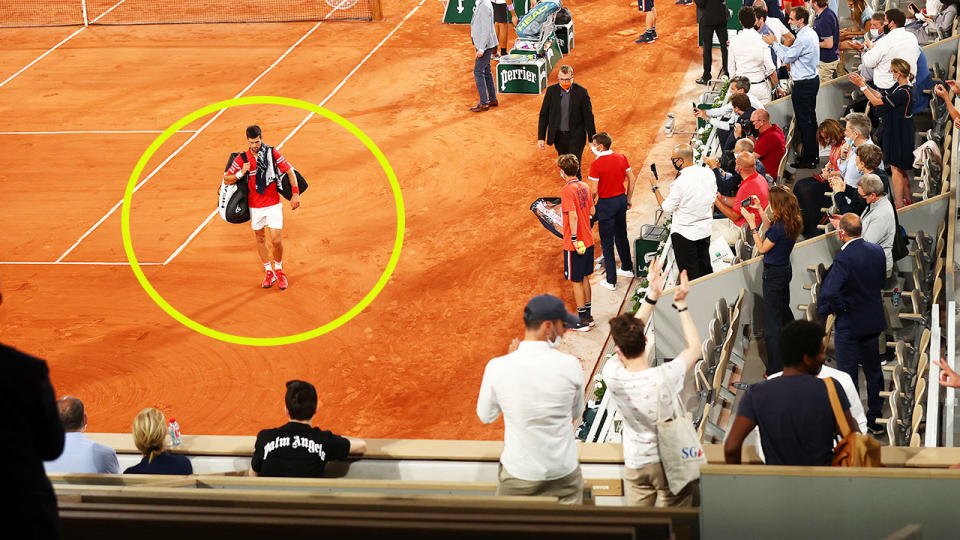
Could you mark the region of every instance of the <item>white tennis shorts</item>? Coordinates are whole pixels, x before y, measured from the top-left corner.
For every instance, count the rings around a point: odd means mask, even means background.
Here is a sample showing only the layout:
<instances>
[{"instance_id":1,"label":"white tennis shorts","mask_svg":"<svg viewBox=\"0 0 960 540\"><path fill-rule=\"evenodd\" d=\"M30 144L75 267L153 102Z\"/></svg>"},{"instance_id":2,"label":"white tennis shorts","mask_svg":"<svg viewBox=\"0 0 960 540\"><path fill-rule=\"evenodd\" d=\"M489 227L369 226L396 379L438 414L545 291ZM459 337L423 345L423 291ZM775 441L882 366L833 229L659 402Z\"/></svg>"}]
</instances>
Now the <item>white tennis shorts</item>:
<instances>
[{"instance_id":1,"label":"white tennis shorts","mask_svg":"<svg viewBox=\"0 0 960 540\"><path fill-rule=\"evenodd\" d=\"M250 218L252 229L256 231L261 229L266 226L272 229L283 229L283 222L282 203L278 204L262 208L250 207Z\"/></svg>"}]
</instances>

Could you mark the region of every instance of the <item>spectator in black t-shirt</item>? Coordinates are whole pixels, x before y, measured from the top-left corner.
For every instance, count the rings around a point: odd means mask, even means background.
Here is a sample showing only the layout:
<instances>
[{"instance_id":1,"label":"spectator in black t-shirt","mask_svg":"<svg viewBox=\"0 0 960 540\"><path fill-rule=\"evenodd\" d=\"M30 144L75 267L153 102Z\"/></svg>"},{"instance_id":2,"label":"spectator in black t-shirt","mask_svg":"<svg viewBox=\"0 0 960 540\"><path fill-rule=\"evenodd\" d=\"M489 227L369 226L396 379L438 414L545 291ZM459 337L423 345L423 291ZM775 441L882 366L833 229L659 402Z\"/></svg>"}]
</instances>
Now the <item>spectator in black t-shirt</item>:
<instances>
[{"instance_id":1,"label":"spectator in black t-shirt","mask_svg":"<svg viewBox=\"0 0 960 540\"><path fill-rule=\"evenodd\" d=\"M798 320L785 325L780 334L780 355L785 366L781 377L764 381L750 386L741 399L736 417L724 445L725 461L729 464L741 464L741 451L744 440L755 426L759 426L762 448L768 465L831 466L836 429L836 423L825 384L834 384L851 430L859 433L858 425L850 413L848 400L842 387L833 379L822 380L817 377L825 358L824 329L819 324L804 320Z\"/></svg>"},{"instance_id":2,"label":"spectator in black t-shirt","mask_svg":"<svg viewBox=\"0 0 960 540\"><path fill-rule=\"evenodd\" d=\"M143 455L141 462L124 470L124 474L154 474L187 475L193 474L192 464L186 456L170 453L166 445L166 439L168 432L168 423L163 413L156 408L146 408L140 412L134 420L132 432L135 445Z\"/></svg>"},{"instance_id":3,"label":"spectator in black t-shirt","mask_svg":"<svg viewBox=\"0 0 960 540\"><path fill-rule=\"evenodd\" d=\"M333 460L346 460L349 455L362 455L366 450L366 442L361 439L340 436L310 425L317 408L317 394L314 386L306 381L292 380L286 383L285 405L290 422L277 428L263 430L258 433L251 465L251 476L292 477L323 477L326 463Z\"/></svg>"}]
</instances>

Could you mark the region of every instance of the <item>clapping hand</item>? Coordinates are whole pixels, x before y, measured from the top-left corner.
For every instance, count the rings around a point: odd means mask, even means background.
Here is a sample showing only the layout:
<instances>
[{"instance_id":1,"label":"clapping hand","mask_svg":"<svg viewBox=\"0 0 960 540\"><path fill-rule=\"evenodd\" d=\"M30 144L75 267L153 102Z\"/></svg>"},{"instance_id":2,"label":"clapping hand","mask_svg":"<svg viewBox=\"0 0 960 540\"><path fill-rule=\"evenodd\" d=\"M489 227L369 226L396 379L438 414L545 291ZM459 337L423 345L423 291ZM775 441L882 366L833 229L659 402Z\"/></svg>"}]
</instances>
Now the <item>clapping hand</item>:
<instances>
[{"instance_id":1,"label":"clapping hand","mask_svg":"<svg viewBox=\"0 0 960 540\"><path fill-rule=\"evenodd\" d=\"M843 193L845 190L845 182L843 178L838 176L832 176L830 179L830 184L832 191L836 194Z\"/></svg>"},{"instance_id":2,"label":"clapping hand","mask_svg":"<svg viewBox=\"0 0 960 540\"><path fill-rule=\"evenodd\" d=\"M708 156L703 158L703 163L713 170L719 167L719 161L717 157L713 156Z\"/></svg>"},{"instance_id":3,"label":"clapping hand","mask_svg":"<svg viewBox=\"0 0 960 540\"><path fill-rule=\"evenodd\" d=\"M934 89L935 94L939 97L945 100L948 99L949 91L941 84L937 84Z\"/></svg>"},{"instance_id":4,"label":"clapping hand","mask_svg":"<svg viewBox=\"0 0 960 540\"><path fill-rule=\"evenodd\" d=\"M940 385L945 387L960 388L960 375L950 367L944 359L935 359L934 362L941 370L939 376L939 381Z\"/></svg>"},{"instance_id":5,"label":"clapping hand","mask_svg":"<svg viewBox=\"0 0 960 540\"><path fill-rule=\"evenodd\" d=\"M954 80L947 80L945 82L948 88L955 93L960 93L960 85Z\"/></svg>"},{"instance_id":6,"label":"clapping hand","mask_svg":"<svg viewBox=\"0 0 960 540\"><path fill-rule=\"evenodd\" d=\"M648 282L648 289L646 295L651 300L656 301L660 296L662 294L665 277L662 273L662 259L653 259L648 268L648 274L647 278Z\"/></svg>"},{"instance_id":7,"label":"clapping hand","mask_svg":"<svg viewBox=\"0 0 960 540\"><path fill-rule=\"evenodd\" d=\"M829 221L833 229L837 229L839 228L840 216L836 214L829 216Z\"/></svg>"},{"instance_id":8,"label":"clapping hand","mask_svg":"<svg viewBox=\"0 0 960 540\"><path fill-rule=\"evenodd\" d=\"M742 126L739 122L734 124L733 131L736 138L738 139L742 137Z\"/></svg>"},{"instance_id":9,"label":"clapping hand","mask_svg":"<svg viewBox=\"0 0 960 540\"><path fill-rule=\"evenodd\" d=\"M858 87L861 87L865 85L865 79L858 73L851 73L848 78L852 83Z\"/></svg>"},{"instance_id":10,"label":"clapping hand","mask_svg":"<svg viewBox=\"0 0 960 540\"><path fill-rule=\"evenodd\" d=\"M674 292L674 299L675 303L684 302L690 290L689 282L686 269L680 273L679 280L680 280Z\"/></svg>"}]
</instances>

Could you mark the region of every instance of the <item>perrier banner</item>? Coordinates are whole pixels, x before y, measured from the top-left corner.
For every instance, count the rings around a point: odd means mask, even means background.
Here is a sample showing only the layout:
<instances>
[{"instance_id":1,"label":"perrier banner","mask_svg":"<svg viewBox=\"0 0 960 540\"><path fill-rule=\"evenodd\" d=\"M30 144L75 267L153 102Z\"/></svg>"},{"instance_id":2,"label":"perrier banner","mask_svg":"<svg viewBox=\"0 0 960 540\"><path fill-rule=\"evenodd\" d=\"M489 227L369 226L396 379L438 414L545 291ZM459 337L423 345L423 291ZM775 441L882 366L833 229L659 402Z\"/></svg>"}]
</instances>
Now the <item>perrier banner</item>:
<instances>
[{"instance_id":1,"label":"perrier banner","mask_svg":"<svg viewBox=\"0 0 960 540\"><path fill-rule=\"evenodd\" d=\"M448 0L444 14L442 23L455 24L470 24L476 4L476 0ZM528 11L528 0L516 0L514 3L514 8L518 18L522 18ZM511 16L508 12L508 21L510 21Z\"/></svg>"},{"instance_id":2,"label":"perrier banner","mask_svg":"<svg viewBox=\"0 0 960 540\"><path fill-rule=\"evenodd\" d=\"M500 61L497 66L497 74L498 92L506 94L538 94L546 88L547 82L547 74L546 63L543 58L539 58L533 63L524 63L512 64Z\"/></svg>"}]
</instances>

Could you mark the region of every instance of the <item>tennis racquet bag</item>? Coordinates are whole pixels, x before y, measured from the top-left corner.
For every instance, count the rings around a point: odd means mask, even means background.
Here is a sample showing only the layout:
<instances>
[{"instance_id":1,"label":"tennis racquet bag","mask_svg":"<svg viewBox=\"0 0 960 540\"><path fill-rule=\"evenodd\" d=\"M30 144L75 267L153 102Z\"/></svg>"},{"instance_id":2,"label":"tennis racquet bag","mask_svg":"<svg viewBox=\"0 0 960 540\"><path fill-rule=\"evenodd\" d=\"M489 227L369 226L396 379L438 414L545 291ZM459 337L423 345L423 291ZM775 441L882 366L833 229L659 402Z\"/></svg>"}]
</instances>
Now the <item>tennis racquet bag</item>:
<instances>
[{"instance_id":1,"label":"tennis racquet bag","mask_svg":"<svg viewBox=\"0 0 960 540\"><path fill-rule=\"evenodd\" d=\"M222 181L218 193L218 213L223 220L229 223L243 223L249 221L250 215L248 200L249 186L247 181L238 181L236 183L228 184ZM245 152L235 153L231 153L224 172L228 170L239 154L245 164L248 160Z\"/></svg>"},{"instance_id":2,"label":"tennis racquet bag","mask_svg":"<svg viewBox=\"0 0 960 540\"><path fill-rule=\"evenodd\" d=\"M560 208L561 199L558 197L546 197L544 198L539 198L531 204L530 209L546 229L558 237L563 238L563 223Z\"/></svg>"}]
</instances>

